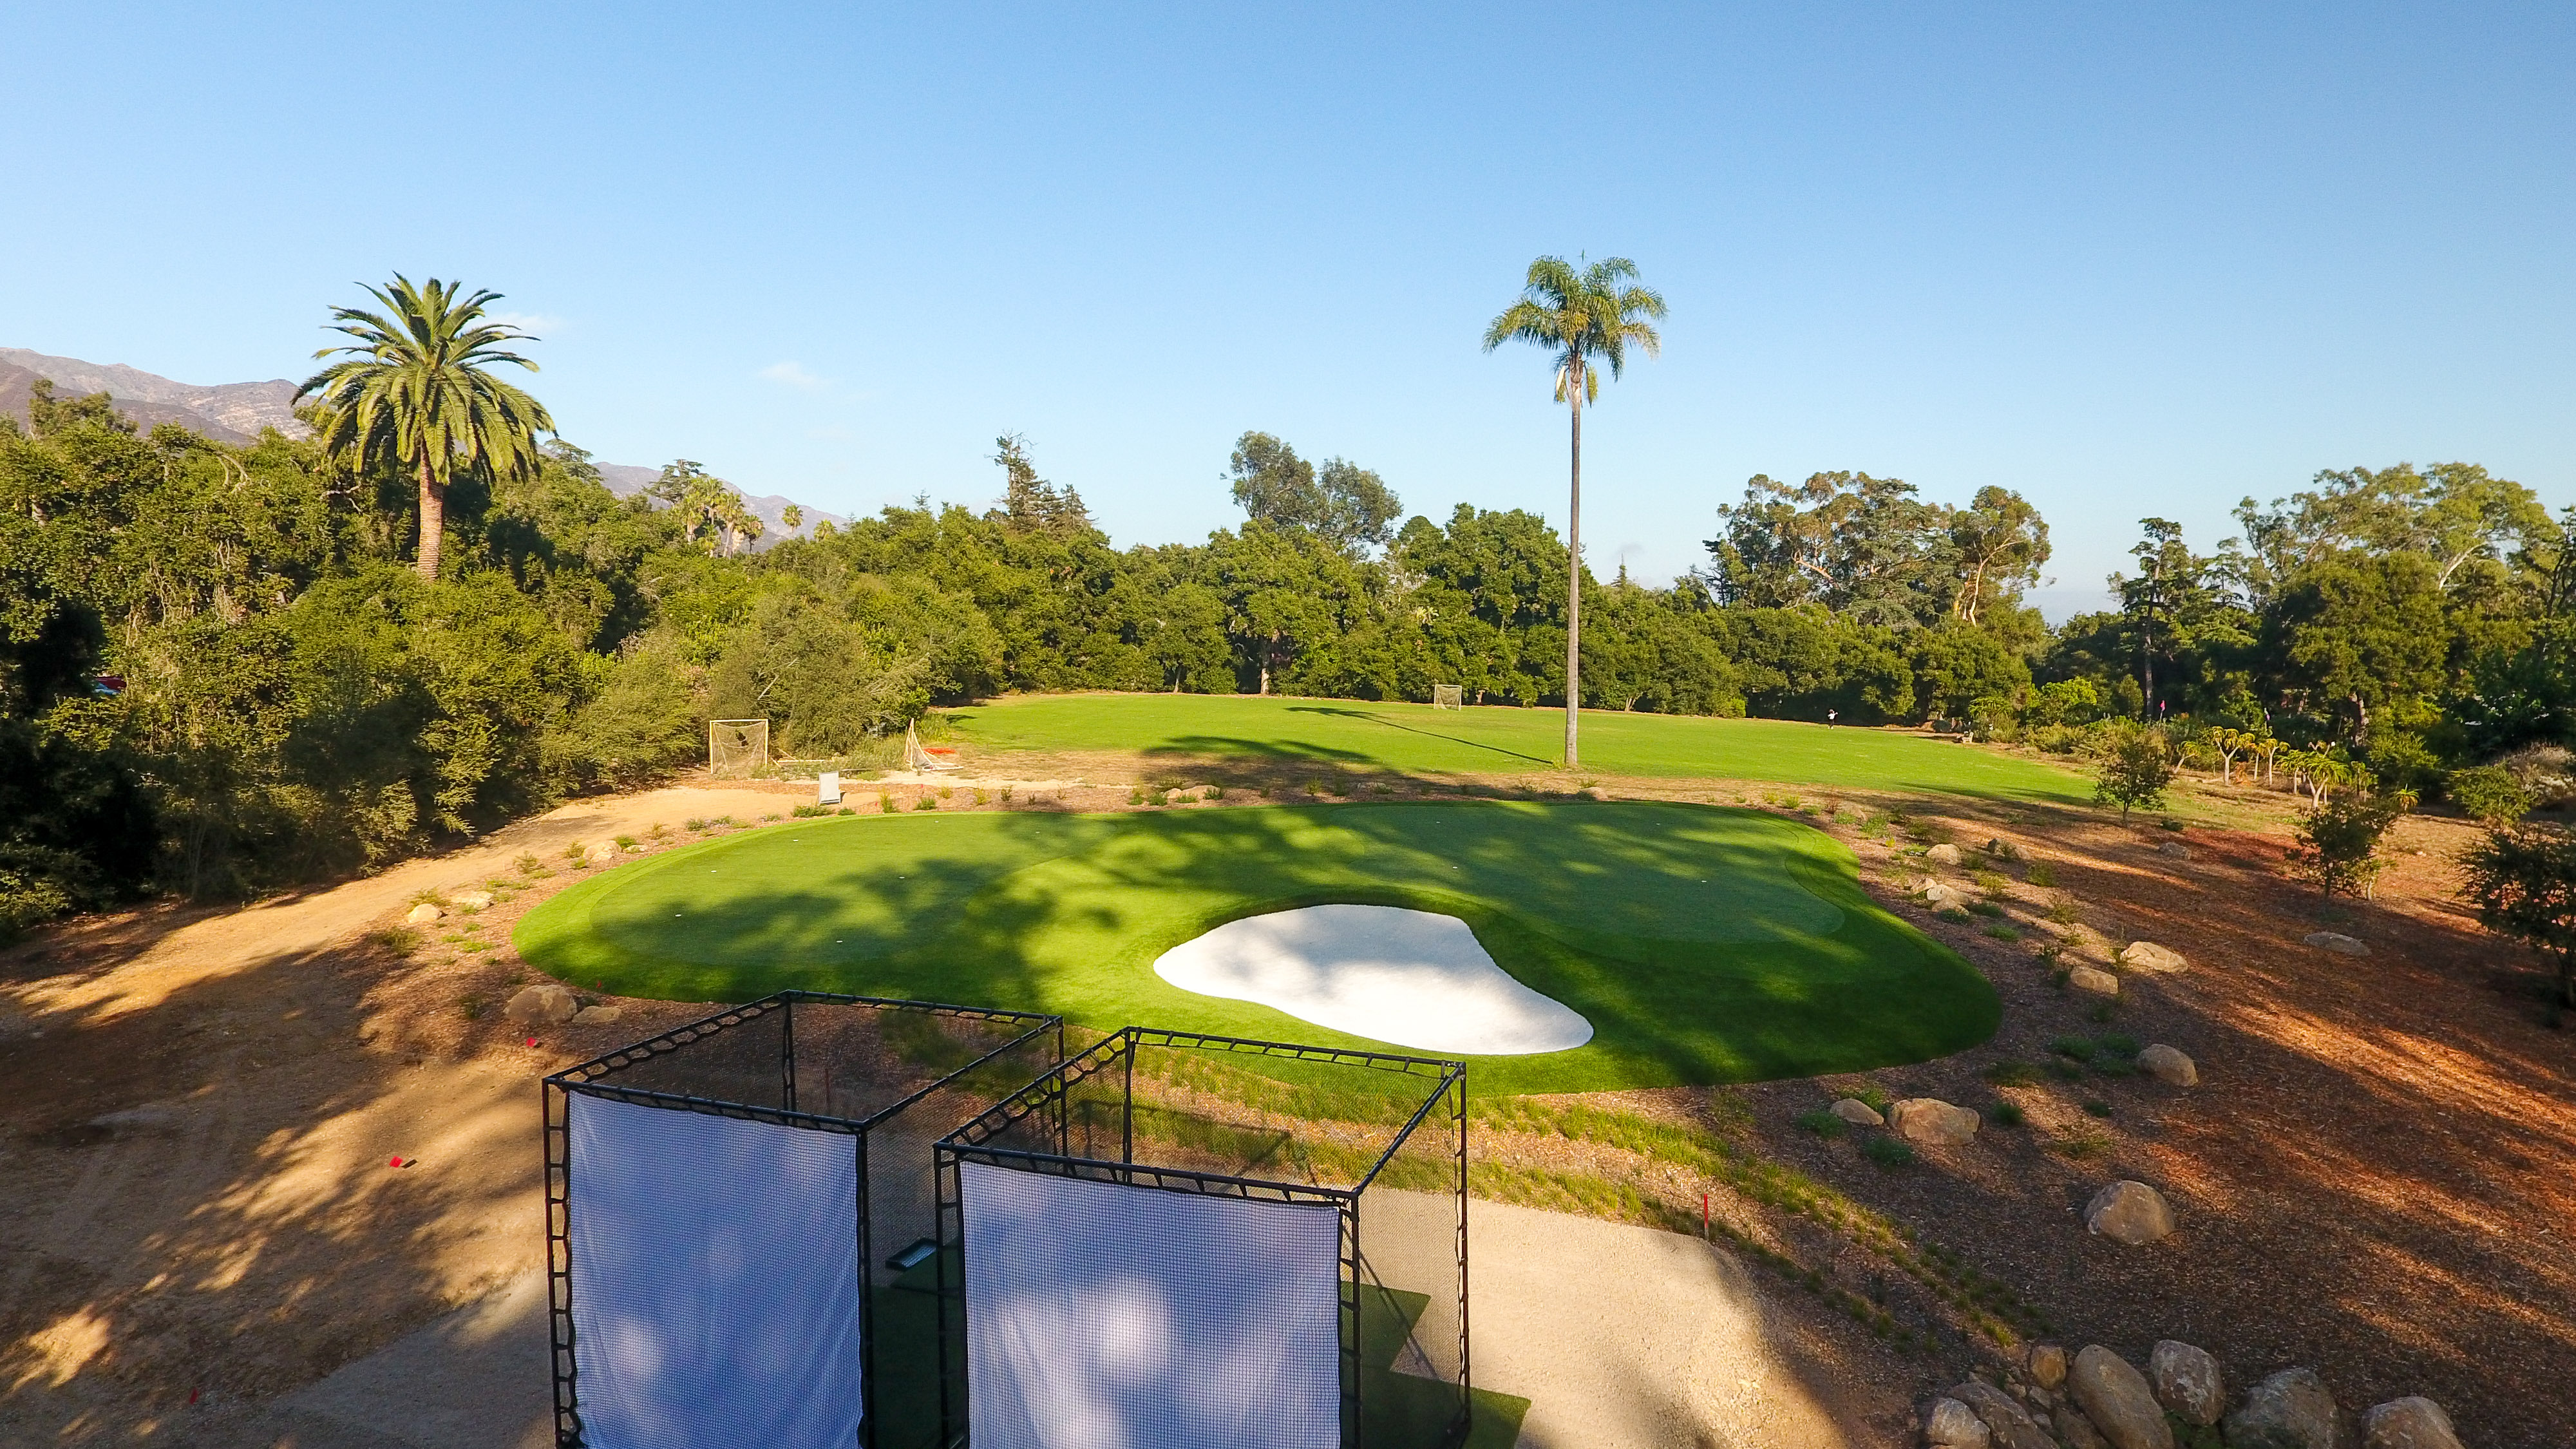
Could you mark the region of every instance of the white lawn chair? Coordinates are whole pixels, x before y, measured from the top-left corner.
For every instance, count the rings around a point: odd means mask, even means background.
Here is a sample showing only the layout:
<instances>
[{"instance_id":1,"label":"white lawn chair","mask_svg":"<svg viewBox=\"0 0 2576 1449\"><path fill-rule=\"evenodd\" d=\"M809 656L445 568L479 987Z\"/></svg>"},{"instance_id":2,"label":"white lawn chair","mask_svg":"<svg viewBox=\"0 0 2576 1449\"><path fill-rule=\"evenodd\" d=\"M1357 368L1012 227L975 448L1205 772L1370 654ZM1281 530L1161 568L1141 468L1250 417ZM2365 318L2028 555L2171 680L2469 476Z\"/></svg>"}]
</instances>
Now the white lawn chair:
<instances>
[{"instance_id":1,"label":"white lawn chair","mask_svg":"<svg viewBox=\"0 0 2576 1449\"><path fill-rule=\"evenodd\" d=\"M818 779L818 805L839 805L843 797L838 771L822 771Z\"/></svg>"}]
</instances>

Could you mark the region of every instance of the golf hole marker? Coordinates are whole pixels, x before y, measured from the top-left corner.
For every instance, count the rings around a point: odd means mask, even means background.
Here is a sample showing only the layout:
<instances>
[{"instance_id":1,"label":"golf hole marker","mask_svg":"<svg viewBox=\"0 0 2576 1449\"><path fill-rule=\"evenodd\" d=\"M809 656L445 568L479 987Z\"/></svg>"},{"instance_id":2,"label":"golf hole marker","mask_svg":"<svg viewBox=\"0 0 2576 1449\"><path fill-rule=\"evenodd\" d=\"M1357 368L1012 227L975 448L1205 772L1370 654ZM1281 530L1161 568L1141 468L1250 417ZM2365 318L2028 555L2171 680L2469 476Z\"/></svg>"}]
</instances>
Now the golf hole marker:
<instances>
[{"instance_id":1,"label":"golf hole marker","mask_svg":"<svg viewBox=\"0 0 2576 1449\"><path fill-rule=\"evenodd\" d=\"M1592 1025L1573 1009L1518 982L1498 966L1464 921L1448 916L1387 906L1339 904L1293 909L1231 921L1162 954L1153 969L1164 981L1197 994L1257 1002L1316 1025L1417 1050L1472 1055L1536 1054L1577 1048L1592 1039Z\"/></svg>"}]
</instances>

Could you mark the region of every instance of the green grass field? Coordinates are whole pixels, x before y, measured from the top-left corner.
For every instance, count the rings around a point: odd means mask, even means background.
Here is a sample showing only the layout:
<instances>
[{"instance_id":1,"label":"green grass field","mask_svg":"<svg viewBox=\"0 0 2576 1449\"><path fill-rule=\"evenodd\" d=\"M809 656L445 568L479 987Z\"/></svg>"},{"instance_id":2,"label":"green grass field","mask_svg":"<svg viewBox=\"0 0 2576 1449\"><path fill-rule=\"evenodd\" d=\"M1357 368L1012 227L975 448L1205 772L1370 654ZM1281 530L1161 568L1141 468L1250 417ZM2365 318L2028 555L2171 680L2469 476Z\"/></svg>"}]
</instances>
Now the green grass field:
<instances>
[{"instance_id":1,"label":"green grass field","mask_svg":"<svg viewBox=\"0 0 2576 1449\"><path fill-rule=\"evenodd\" d=\"M1554 767L1561 755L1562 711L1489 706L1447 712L1416 704L1197 695L1059 695L1030 697L954 710L951 717L957 739L980 768L1008 768L1007 755L1021 751L1140 751L1148 757L1207 758L1437 774L1510 772ZM2090 799L2091 783L2070 773L2023 758L1903 733L1800 723L1587 711L1582 720L1584 769L1601 774L1661 778L1716 778L2080 802Z\"/></svg>"},{"instance_id":2,"label":"green grass field","mask_svg":"<svg viewBox=\"0 0 2576 1449\"><path fill-rule=\"evenodd\" d=\"M1967 963L1880 908L1858 888L1855 857L1823 832L1757 812L1696 805L1469 801L1080 815L1010 812L829 817L750 830L626 866L578 884L523 918L513 939L528 962L578 985L649 998L739 1002L788 986L1050 1011L1101 1029L1133 1023L1263 1038L1371 1046L1258 1005L1185 993L1152 974L1158 954L1227 920L1293 905L1338 901L1412 906L1464 918L1505 971L1587 1016L1596 1036L1572 1052L1480 1059L1470 1077L1481 1091L1532 1092L1745 1081L1898 1064L1950 1053L1984 1040L1999 1020L1995 994Z\"/></svg>"}]
</instances>

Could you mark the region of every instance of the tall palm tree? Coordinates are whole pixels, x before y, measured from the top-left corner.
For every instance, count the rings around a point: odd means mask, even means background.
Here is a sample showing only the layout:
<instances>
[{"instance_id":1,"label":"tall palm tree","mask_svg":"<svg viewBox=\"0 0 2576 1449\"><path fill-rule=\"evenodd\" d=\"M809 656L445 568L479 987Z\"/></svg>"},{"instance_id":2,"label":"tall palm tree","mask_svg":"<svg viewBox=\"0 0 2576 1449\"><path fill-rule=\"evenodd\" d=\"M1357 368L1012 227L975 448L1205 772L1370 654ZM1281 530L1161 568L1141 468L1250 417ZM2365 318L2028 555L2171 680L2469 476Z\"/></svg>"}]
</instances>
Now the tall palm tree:
<instances>
[{"instance_id":1,"label":"tall palm tree","mask_svg":"<svg viewBox=\"0 0 2576 1449\"><path fill-rule=\"evenodd\" d=\"M1579 766L1578 741L1580 618L1580 461L1582 408L1599 397L1597 362L1606 363L1614 379L1622 376L1627 351L1632 345L1650 357L1659 355L1660 337L1648 320L1666 316L1666 304L1657 292L1632 284L1639 270L1625 257L1589 264L1579 273L1561 257L1541 256L1530 264L1522 297L1491 323L1482 346L1489 353L1508 341L1526 341L1555 351L1555 399L1571 407L1572 453L1568 536L1569 566L1564 767Z\"/></svg>"},{"instance_id":2,"label":"tall palm tree","mask_svg":"<svg viewBox=\"0 0 2576 1449\"><path fill-rule=\"evenodd\" d=\"M510 342L535 339L509 326L485 321L486 306L501 296L484 289L465 296L463 285L432 279L420 287L398 273L388 288L366 287L384 312L335 306L332 329L357 339L354 344L321 349L316 358L352 353L304 382L298 393L322 402L317 436L325 448L361 468L387 458L413 471L419 490L418 573L433 582L439 570L446 489L460 468L500 477L529 477L539 465L535 434L556 430L547 410L527 393L493 377L484 369L507 362L537 371L537 364L499 347Z\"/></svg>"}]
</instances>

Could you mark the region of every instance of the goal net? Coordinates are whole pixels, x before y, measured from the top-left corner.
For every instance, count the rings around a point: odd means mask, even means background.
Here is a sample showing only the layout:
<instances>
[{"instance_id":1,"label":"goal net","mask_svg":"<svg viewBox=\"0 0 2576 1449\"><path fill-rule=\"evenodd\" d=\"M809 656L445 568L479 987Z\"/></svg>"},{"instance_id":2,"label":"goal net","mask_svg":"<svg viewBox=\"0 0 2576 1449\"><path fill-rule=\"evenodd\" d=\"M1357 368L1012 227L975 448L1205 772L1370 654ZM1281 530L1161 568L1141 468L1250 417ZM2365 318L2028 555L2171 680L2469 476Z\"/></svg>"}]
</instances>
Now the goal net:
<instances>
[{"instance_id":1,"label":"goal net","mask_svg":"<svg viewBox=\"0 0 2576 1449\"><path fill-rule=\"evenodd\" d=\"M1435 684L1432 688L1432 704L1435 709L1463 709L1463 686L1456 684Z\"/></svg>"},{"instance_id":2,"label":"goal net","mask_svg":"<svg viewBox=\"0 0 2576 1449\"><path fill-rule=\"evenodd\" d=\"M769 720L757 719L711 721L709 727L709 772L713 778L751 778L767 766L769 759Z\"/></svg>"}]
</instances>

